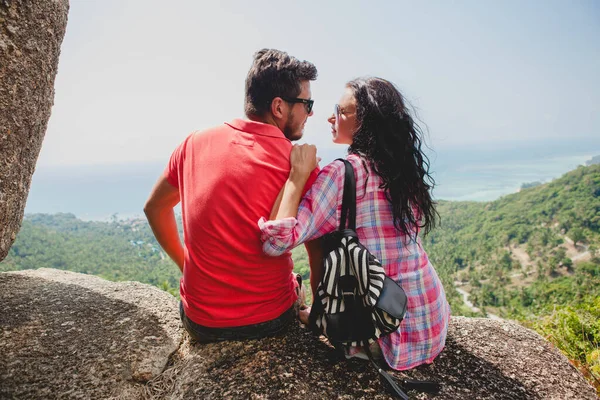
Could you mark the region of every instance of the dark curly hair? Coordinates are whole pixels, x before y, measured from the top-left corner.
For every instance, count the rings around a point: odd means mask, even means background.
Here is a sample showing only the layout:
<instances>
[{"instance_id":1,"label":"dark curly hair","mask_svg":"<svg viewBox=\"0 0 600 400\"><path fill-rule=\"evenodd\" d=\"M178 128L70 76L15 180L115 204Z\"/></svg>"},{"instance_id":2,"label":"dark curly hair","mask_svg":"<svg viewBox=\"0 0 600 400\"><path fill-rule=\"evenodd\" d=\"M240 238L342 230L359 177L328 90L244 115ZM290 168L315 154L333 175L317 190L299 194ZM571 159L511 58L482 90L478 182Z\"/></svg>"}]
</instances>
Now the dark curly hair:
<instances>
[{"instance_id":1,"label":"dark curly hair","mask_svg":"<svg viewBox=\"0 0 600 400\"><path fill-rule=\"evenodd\" d=\"M313 64L307 61L301 61L294 57L290 56L285 52L273 49L263 49L255 53L253 63L247 75L245 86L245 112L248 117L256 116L263 117L268 111L273 98L284 96L294 98L301 94L301 81L308 81L317 79L317 69Z\"/></svg>"},{"instance_id":2,"label":"dark curly hair","mask_svg":"<svg viewBox=\"0 0 600 400\"><path fill-rule=\"evenodd\" d=\"M392 83L384 79L368 77L350 81L347 85L353 92L356 101L358 126L348 153L360 155L367 160L376 174L380 176L383 182L381 186L392 206L395 227L403 234L414 238L420 228L426 234L435 226L439 217L430 193L435 183L429 172L429 160L422 150L422 131L409 113L404 97Z\"/></svg>"}]
</instances>

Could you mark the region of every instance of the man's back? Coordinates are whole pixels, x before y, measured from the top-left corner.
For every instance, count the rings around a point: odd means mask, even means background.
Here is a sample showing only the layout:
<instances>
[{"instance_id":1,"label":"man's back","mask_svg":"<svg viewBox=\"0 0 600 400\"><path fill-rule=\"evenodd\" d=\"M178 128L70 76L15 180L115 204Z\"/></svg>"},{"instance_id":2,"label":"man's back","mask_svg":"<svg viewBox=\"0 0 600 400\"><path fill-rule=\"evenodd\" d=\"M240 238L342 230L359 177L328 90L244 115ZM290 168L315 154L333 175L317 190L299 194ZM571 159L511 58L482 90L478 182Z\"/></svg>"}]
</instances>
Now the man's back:
<instances>
[{"instance_id":1,"label":"man's back","mask_svg":"<svg viewBox=\"0 0 600 400\"><path fill-rule=\"evenodd\" d=\"M173 154L165 173L169 183L179 188L181 198L185 248L185 263L181 285L181 297L186 315L198 324L210 327L225 327L255 324L275 318L291 307L296 298L294 280L291 274L293 266L289 253L275 258L263 254L257 222L261 216L268 216L281 188L289 174L290 141L273 125L235 119L232 123L190 135Z\"/></svg>"},{"instance_id":2,"label":"man's back","mask_svg":"<svg viewBox=\"0 0 600 400\"><path fill-rule=\"evenodd\" d=\"M194 339L202 342L220 340L254 338L274 335L288 325L295 315L296 281L292 276L292 264L290 253L273 259L262 254L258 225L259 217L268 216L289 173L290 141L301 139L308 118L314 114L310 82L317 78L316 66L307 61L302 61L278 49L261 49L255 53L245 81L244 112L250 121L235 120L230 124L190 135L173 154L165 173L158 178L144 206L144 211L158 243L183 273L180 287L182 319L185 328ZM173 209L181 201L185 243L181 244ZM305 186L309 188L316 177L315 172ZM315 251L309 249L309 258L316 260Z\"/></svg>"}]
</instances>

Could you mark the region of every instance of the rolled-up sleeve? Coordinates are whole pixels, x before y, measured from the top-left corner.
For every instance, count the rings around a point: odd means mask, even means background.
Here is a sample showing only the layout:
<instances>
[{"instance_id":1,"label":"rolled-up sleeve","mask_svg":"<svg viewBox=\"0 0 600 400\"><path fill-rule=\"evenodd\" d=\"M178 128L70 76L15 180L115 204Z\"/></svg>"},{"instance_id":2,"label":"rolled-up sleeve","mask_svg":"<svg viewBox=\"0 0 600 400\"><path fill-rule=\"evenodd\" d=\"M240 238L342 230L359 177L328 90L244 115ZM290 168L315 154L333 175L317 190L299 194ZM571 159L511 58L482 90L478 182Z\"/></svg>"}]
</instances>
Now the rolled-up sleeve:
<instances>
[{"instance_id":1,"label":"rolled-up sleeve","mask_svg":"<svg viewBox=\"0 0 600 400\"><path fill-rule=\"evenodd\" d=\"M305 242L318 238L337 229L341 207L341 201L343 193L344 175L344 164L339 161L335 161L321 170L314 183L301 200L296 218L291 217L278 220L272 220L268 221L263 217L258 221L264 253L271 256L278 256Z\"/></svg>"}]
</instances>

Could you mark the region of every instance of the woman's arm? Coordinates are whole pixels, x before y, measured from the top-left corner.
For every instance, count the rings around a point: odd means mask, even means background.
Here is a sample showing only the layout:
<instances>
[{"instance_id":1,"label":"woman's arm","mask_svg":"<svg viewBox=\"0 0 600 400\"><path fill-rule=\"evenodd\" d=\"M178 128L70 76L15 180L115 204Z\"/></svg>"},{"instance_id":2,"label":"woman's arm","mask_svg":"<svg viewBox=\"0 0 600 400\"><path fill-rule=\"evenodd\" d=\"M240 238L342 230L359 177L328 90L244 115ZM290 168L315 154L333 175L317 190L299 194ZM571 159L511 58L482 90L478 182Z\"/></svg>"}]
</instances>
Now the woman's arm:
<instances>
[{"instance_id":1,"label":"woman's arm","mask_svg":"<svg viewBox=\"0 0 600 400\"><path fill-rule=\"evenodd\" d=\"M290 154L290 161L291 167L289 176L278 196L272 209L269 219L276 220L291 217L296 217L303 190L310 175L318 166L319 159L316 155L316 146L312 145L304 144L302 145L294 145Z\"/></svg>"},{"instance_id":2,"label":"woman's arm","mask_svg":"<svg viewBox=\"0 0 600 400\"><path fill-rule=\"evenodd\" d=\"M276 201L269 222L262 217L258 222L263 243L263 250L267 255L278 256L301 244L320 237L338 228L339 207L341 202L344 174L344 164L340 162L335 162L325 167L319 174L314 183L297 206L302 189L297 177L292 174L280 194L279 207ZM294 156L303 156L300 152L305 150L297 149ZM313 166L306 162L306 170ZM296 157L294 157L294 163L300 163Z\"/></svg>"}]
</instances>

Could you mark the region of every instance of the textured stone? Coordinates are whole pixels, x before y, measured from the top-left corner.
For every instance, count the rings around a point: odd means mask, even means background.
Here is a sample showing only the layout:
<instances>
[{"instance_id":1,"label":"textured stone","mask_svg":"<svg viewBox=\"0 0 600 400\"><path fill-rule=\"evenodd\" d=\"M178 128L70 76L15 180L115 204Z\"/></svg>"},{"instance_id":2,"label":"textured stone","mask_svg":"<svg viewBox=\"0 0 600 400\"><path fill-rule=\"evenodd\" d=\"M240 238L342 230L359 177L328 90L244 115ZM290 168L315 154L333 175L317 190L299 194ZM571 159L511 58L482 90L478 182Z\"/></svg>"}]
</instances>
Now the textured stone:
<instances>
[{"instance_id":1,"label":"textured stone","mask_svg":"<svg viewBox=\"0 0 600 400\"><path fill-rule=\"evenodd\" d=\"M149 397L164 399L219 399L223 398L246 399L391 399L369 362L357 360L341 361L335 357L332 349L324 340L318 340L305 330L295 326L286 337L252 341L202 345L192 345L186 340L174 358L172 366L147 385ZM478 318L453 317L451 323L446 347L432 365L423 365L407 372L389 372L399 379L429 380L442 384L441 391L436 395L409 391L410 399L596 399L595 391L559 351L536 333L512 322Z\"/></svg>"},{"instance_id":2,"label":"textured stone","mask_svg":"<svg viewBox=\"0 0 600 400\"><path fill-rule=\"evenodd\" d=\"M152 286L136 282L114 283L93 276L49 269L41 269L33 271L11 272L0 274L0 355L0 398L108 398L115 397L138 398L142 392L143 383L158 376L165 368L170 357L179 347L182 335L176 300L173 296Z\"/></svg>"},{"instance_id":3,"label":"textured stone","mask_svg":"<svg viewBox=\"0 0 600 400\"><path fill-rule=\"evenodd\" d=\"M31 180L45 133L54 98L54 80L56 75L61 44L66 28L68 9L68 0L0 0L0 261L6 256L20 228Z\"/></svg>"},{"instance_id":4,"label":"textured stone","mask_svg":"<svg viewBox=\"0 0 600 400\"><path fill-rule=\"evenodd\" d=\"M91 276L50 269L0 273L0 398L189 399L391 399L372 366L361 360L339 360L326 341L295 325L282 337L240 342L229 342L204 345L193 344L181 330L176 300L170 295L151 286L133 282L113 283ZM400 379L432 380L441 384L443 389L436 395L409 391L412 399L596 399L595 391L560 352L538 334L510 321L452 317L446 347L433 364L421 366L409 371L390 373Z\"/></svg>"}]
</instances>

